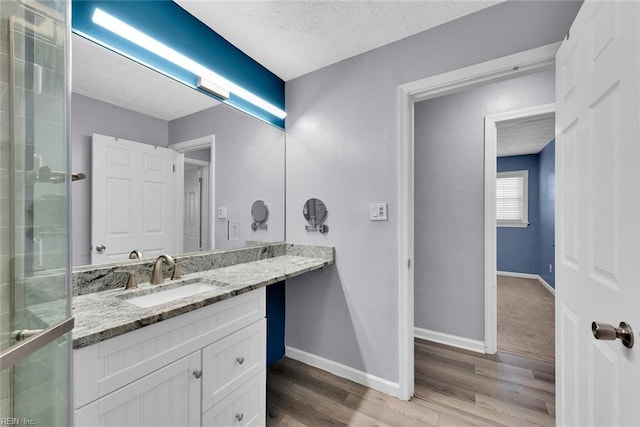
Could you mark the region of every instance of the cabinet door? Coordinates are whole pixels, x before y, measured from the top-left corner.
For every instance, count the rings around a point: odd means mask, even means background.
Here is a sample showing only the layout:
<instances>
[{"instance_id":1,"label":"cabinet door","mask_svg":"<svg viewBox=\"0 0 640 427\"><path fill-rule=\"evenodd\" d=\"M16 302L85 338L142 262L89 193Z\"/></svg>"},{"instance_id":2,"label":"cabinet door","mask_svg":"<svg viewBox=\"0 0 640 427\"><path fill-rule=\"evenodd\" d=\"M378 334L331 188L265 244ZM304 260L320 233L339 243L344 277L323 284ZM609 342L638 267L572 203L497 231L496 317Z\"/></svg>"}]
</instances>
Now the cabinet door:
<instances>
[{"instance_id":1,"label":"cabinet door","mask_svg":"<svg viewBox=\"0 0 640 427\"><path fill-rule=\"evenodd\" d=\"M98 426L138 427L149 426L200 426L200 379L195 378L194 371L201 369L201 352L197 351L122 388L86 406L75 411L75 425L79 427Z\"/></svg>"}]
</instances>

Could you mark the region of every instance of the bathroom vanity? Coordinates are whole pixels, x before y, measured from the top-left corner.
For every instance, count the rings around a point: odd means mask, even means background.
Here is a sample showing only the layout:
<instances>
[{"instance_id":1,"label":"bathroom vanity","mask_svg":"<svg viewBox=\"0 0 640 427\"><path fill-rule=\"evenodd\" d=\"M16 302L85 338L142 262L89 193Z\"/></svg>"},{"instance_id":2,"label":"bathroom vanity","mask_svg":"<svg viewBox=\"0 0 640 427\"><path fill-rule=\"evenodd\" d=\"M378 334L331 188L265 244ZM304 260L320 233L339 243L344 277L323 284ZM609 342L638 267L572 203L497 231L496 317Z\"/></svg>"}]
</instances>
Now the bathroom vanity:
<instances>
[{"instance_id":1,"label":"bathroom vanity","mask_svg":"<svg viewBox=\"0 0 640 427\"><path fill-rule=\"evenodd\" d=\"M76 426L129 426L150 425L195 426L264 425L266 408L266 286L327 266L334 262L334 248L279 243L215 252L190 254L178 257L183 273L182 278L157 285L142 283L136 290L123 289L128 275L132 270L140 282L148 281L152 259L79 269L74 272L73 313L77 323L74 332L74 418ZM199 292L186 296L178 292L188 288ZM42 306L40 315L46 315L47 306Z\"/></svg>"}]
</instances>

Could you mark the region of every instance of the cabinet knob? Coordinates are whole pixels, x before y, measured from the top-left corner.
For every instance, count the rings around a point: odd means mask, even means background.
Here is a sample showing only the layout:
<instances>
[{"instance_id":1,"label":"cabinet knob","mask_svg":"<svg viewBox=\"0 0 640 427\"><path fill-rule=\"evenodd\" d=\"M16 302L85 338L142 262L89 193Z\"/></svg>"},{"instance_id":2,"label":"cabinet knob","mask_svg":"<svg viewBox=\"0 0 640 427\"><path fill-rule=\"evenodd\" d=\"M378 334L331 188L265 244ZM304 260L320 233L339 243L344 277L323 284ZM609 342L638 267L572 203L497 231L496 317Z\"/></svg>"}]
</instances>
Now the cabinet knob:
<instances>
[{"instance_id":1,"label":"cabinet knob","mask_svg":"<svg viewBox=\"0 0 640 427\"><path fill-rule=\"evenodd\" d=\"M237 363L241 365L243 364L245 360L244 357L237 357L236 360Z\"/></svg>"},{"instance_id":2,"label":"cabinet knob","mask_svg":"<svg viewBox=\"0 0 640 427\"><path fill-rule=\"evenodd\" d=\"M237 413L235 417L237 421L241 422L244 416L243 413Z\"/></svg>"},{"instance_id":3,"label":"cabinet knob","mask_svg":"<svg viewBox=\"0 0 640 427\"><path fill-rule=\"evenodd\" d=\"M201 371L203 370L194 370L193 373L194 377L197 379L201 378L203 372Z\"/></svg>"}]
</instances>

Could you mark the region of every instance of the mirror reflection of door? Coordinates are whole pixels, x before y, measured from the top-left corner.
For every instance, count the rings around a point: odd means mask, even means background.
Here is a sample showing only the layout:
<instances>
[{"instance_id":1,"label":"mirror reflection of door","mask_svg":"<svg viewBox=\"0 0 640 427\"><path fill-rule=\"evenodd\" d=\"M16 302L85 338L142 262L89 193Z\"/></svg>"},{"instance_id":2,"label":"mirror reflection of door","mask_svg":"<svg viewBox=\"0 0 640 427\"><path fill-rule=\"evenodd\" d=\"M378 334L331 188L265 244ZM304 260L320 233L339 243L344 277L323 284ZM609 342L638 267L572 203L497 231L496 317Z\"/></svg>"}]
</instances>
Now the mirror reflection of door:
<instances>
[{"instance_id":1,"label":"mirror reflection of door","mask_svg":"<svg viewBox=\"0 0 640 427\"><path fill-rule=\"evenodd\" d=\"M184 162L184 192L183 215L183 252L196 252L211 249L209 236L210 214L209 204L212 196L210 186L211 148L199 148L185 151Z\"/></svg>"},{"instance_id":2,"label":"mirror reflection of door","mask_svg":"<svg viewBox=\"0 0 640 427\"><path fill-rule=\"evenodd\" d=\"M200 251L202 247L201 231L202 213L201 205L202 199L202 171L203 167L193 164L185 163L184 174L184 217L183 215L184 229L183 248L184 252L193 252Z\"/></svg>"}]
</instances>

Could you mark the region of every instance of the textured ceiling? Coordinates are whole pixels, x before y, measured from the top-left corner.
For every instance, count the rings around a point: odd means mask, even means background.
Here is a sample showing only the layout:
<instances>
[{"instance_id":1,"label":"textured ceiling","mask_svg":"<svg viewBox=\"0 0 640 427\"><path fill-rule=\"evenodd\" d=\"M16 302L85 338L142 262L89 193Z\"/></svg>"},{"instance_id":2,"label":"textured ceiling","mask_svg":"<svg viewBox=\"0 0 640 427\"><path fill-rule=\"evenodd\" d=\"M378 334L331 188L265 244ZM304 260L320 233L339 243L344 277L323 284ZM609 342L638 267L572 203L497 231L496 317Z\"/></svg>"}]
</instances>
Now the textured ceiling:
<instances>
[{"instance_id":1,"label":"textured ceiling","mask_svg":"<svg viewBox=\"0 0 640 427\"><path fill-rule=\"evenodd\" d=\"M174 0L182 7L254 59L286 81L375 48L396 41L501 2L494 0L463 1L459 0L385 1L298 1L290 0L270 1L240 0L230 1L206 0Z\"/></svg>"},{"instance_id":2,"label":"textured ceiling","mask_svg":"<svg viewBox=\"0 0 640 427\"><path fill-rule=\"evenodd\" d=\"M548 114L500 122L496 123L497 133L497 156L500 157L531 154L535 154L539 152L555 137L555 113Z\"/></svg>"},{"instance_id":3,"label":"textured ceiling","mask_svg":"<svg viewBox=\"0 0 640 427\"><path fill-rule=\"evenodd\" d=\"M167 121L175 119L220 104L213 99L167 77L105 48L74 34L72 38L72 91L96 99Z\"/></svg>"}]
</instances>

